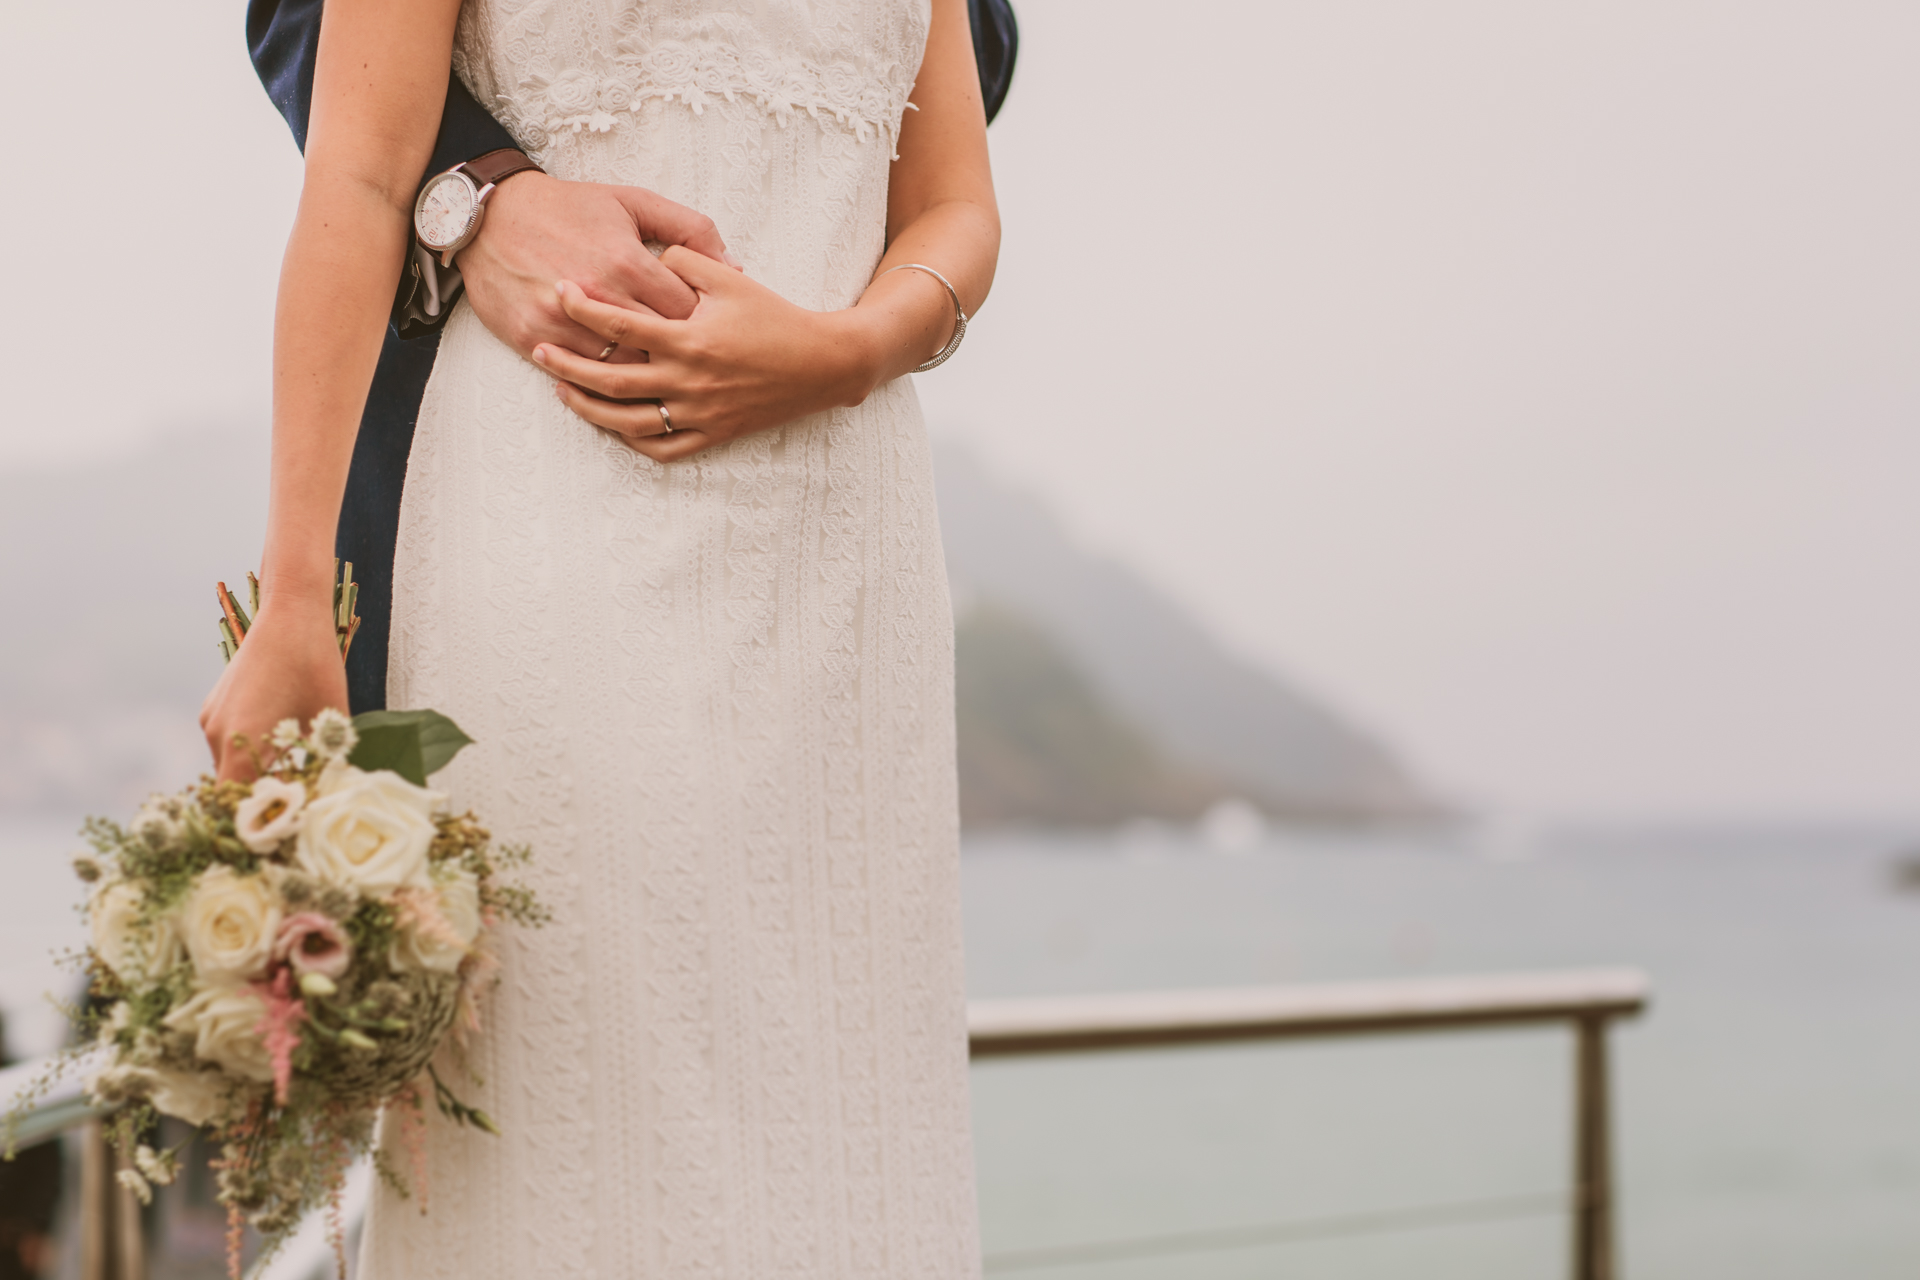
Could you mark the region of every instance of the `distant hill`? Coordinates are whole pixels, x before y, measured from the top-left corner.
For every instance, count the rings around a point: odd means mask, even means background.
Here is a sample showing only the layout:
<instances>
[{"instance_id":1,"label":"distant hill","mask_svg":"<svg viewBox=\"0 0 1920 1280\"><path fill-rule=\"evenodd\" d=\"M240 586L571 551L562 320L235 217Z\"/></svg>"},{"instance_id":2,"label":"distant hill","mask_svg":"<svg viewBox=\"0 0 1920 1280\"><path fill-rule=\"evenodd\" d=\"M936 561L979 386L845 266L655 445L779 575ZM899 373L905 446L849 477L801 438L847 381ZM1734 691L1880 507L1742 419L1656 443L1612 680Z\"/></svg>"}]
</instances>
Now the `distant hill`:
<instances>
[{"instance_id":1,"label":"distant hill","mask_svg":"<svg viewBox=\"0 0 1920 1280\"><path fill-rule=\"evenodd\" d=\"M958 760L962 822L968 828L1023 823L1071 826L1111 826L1138 816L1193 820L1212 803L1232 796L1231 786L1170 760L1148 735L1118 716L1050 636L1020 615L988 602L974 602L956 618L956 661Z\"/></svg>"},{"instance_id":2,"label":"distant hill","mask_svg":"<svg viewBox=\"0 0 1920 1280\"><path fill-rule=\"evenodd\" d=\"M977 596L1003 611L1016 612L1049 637L1116 717L1136 726L1162 756L1212 785L1226 787L1275 816L1320 819L1365 819L1433 816L1443 809L1380 740L1280 678L1230 653L1181 607L1134 572L1077 548L1038 501L994 480L969 453L947 441L936 448L936 475L949 571L959 597Z\"/></svg>"},{"instance_id":3,"label":"distant hill","mask_svg":"<svg viewBox=\"0 0 1920 1280\"><path fill-rule=\"evenodd\" d=\"M981 602L960 616L958 643L963 804L969 823L1042 822L1103 825L1134 816L1188 817L1225 795L1239 795L1278 816L1371 817L1431 811L1432 806L1384 746L1276 678L1231 655L1168 599L1123 567L1077 550L1037 502L994 482L966 455L944 447L938 457L943 530L958 595ZM0 813L125 812L150 790L179 785L205 764L194 714L219 671L211 583L244 577L264 531L267 448L263 432L220 432L168 440L126 460L0 475L0 541L8 560L9 624L0 629Z\"/></svg>"}]
</instances>

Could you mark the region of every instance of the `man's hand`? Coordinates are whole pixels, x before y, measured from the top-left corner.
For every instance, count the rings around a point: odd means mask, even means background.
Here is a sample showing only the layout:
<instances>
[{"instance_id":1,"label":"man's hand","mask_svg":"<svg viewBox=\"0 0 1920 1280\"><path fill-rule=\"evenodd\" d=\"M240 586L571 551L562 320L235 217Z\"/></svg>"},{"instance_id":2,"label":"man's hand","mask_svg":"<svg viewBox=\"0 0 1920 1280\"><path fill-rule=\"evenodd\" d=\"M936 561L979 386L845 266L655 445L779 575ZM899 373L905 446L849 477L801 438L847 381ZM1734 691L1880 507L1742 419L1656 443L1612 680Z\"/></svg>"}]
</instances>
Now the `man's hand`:
<instances>
[{"instance_id":1,"label":"man's hand","mask_svg":"<svg viewBox=\"0 0 1920 1280\"><path fill-rule=\"evenodd\" d=\"M692 313L697 300L694 290L655 258L642 241L682 246L738 269L711 218L641 188L563 181L538 172L526 172L506 179L490 197L478 237L457 255L466 294L478 317L496 336L524 355L545 342L594 358L606 347L606 340L569 317L560 306L555 281L572 280L597 301L681 320ZM620 358L641 359L639 352L620 352Z\"/></svg>"}]
</instances>

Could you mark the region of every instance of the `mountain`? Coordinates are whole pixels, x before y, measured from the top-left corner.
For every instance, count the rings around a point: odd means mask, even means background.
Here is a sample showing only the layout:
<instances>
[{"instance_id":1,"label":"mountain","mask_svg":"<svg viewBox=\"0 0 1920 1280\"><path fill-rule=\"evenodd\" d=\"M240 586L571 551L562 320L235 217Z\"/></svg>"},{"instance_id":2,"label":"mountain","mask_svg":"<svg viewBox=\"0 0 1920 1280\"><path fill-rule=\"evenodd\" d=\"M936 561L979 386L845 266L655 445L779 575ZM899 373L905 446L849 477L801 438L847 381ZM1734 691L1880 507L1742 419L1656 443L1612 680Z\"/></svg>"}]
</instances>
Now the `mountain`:
<instances>
[{"instance_id":1,"label":"mountain","mask_svg":"<svg viewBox=\"0 0 1920 1280\"><path fill-rule=\"evenodd\" d=\"M944 441L936 446L936 477L949 573L962 603L972 596L1021 617L1050 638L1066 661L1082 672L1092 694L1190 774L1231 790L1274 816L1316 819L1432 817L1443 810L1384 743L1287 681L1231 653L1173 600L1133 571L1076 547L1040 502L995 480L966 450Z\"/></svg>"},{"instance_id":2,"label":"mountain","mask_svg":"<svg viewBox=\"0 0 1920 1280\"><path fill-rule=\"evenodd\" d=\"M943 447L937 457L943 531L957 597L979 601L958 620L958 710L964 811L973 826L1019 821L1105 825L1133 816L1190 817L1225 796L1240 796L1277 816L1370 817L1432 812L1432 805L1384 746L1278 678L1232 655L1166 596L1124 567L1076 549L1037 501L995 482L965 453ZM264 528L267 454L264 432L215 432L172 438L120 460L0 475L0 544L9 550L10 625L0 629L0 813L125 813L151 790L178 786L204 766L206 755L193 716L219 671L212 583L240 581L253 564Z\"/></svg>"},{"instance_id":3,"label":"mountain","mask_svg":"<svg viewBox=\"0 0 1920 1280\"><path fill-rule=\"evenodd\" d=\"M1139 816L1191 820L1232 793L1229 785L1170 760L1151 737L1116 713L1072 660L1048 634L1017 613L984 601L960 611L955 621L958 764L962 824L972 828L1018 823L1070 826L1111 826Z\"/></svg>"}]
</instances>

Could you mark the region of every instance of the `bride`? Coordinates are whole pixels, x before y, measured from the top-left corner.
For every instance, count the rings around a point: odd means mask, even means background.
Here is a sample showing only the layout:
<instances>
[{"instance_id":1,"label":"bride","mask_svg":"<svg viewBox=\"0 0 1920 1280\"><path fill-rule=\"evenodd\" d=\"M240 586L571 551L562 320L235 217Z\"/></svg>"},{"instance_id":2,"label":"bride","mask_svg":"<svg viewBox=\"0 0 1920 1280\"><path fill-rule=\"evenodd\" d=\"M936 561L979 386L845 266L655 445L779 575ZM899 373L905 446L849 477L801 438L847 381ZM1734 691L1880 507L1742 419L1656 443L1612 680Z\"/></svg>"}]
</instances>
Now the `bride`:
<instances>
[{"instance_id":1,"label":"bride","mask_svg":"<svg viewBox=\"0 0 1920 1280\"><path fill-rule=\"evenodd\" d=\"M685 321L605 305L556 281L563 308L609 344L604 361L545 345L523 360L460 304L444 336L413 441L395 562L390 704L446 711L478 740L438 782L537 851L531 878L555 922L503 944L501 986L461 1065L502 1136L430 1123L423 1197L378 1193L363 1246L363 1277L964 1277L979 1270L970 1151L957 869L951 626L926 440L909 373L945 348L990 288L999 234L964 0L326 0L303 190L284 265L276 320L273 472L260 616L202 712L223 775L245 770L232 738L347 701L330 611L334 523L450 67L551 175L649 188L712 216L742 271L678 247L661 258L700 299Z\"/></svg>"}]
</instances>

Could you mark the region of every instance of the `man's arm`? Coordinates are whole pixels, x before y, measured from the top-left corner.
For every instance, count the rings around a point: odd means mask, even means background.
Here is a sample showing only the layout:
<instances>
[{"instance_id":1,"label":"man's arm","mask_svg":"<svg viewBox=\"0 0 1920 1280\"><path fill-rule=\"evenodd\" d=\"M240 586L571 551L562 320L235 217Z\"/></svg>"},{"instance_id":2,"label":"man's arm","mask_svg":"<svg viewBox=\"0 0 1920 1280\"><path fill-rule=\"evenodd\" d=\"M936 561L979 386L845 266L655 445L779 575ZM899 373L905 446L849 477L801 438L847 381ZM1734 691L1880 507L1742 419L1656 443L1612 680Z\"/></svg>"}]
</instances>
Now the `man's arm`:
<instances>
[{"instance_id":1,"label":"man's arm","mask_svg":"<svg viewBox=\"0 0 1920 1280\"><path fill-rule=\"evenodd\" d=\"M286 120L301 151L305 150L311 106L315 58L322 7L322 0L250 0L247 16L247 36L252 62L272 102ZM492 150L519 146L505 128L473 99L457 77L451 77L433 154L420 179Z\"/></svg>"},{"instance_id":2,"label":"man's arm","mask_svg":"<svg viewBox=\"0 0 1920 1280\"><path fill-rule=\"evenodd\" d=\"M976 64L987 123L991 124L999 112L1010 87L1018 50L1018 29L1010 0L969 0L969 14Z\"/></svg>"},{"instance_id":3,"label":"man's arm","mask_svg":"<svg viewBox=\"0 0 1920 1280\"><path fill-rule=\"evenodd\" d=\"M733 262L710 218L639 188L561 182L531 171L506 180L491 197L479 235L457 259L471 306L494 333L525 354L540 342L552 342L592 356L605 342L563 313L553 292L554 280L571 279L596 298L614 305L635 304L676 319L691 313L697 299L691 289L644 248L643 240L684 245L718 260ZM247 34L251 58L265 89L305 151L323 0L249 0ZM519 145L452 75L431 159L415 181L496 149ZM409 270L400 278L393 316L402 338L433 332L449 311L452 295L430 320L412 297L419 282Z\"/></svg>"}]
</instances>

